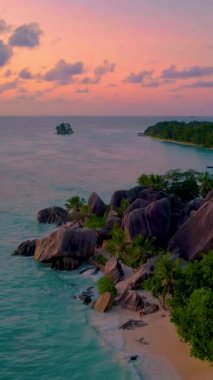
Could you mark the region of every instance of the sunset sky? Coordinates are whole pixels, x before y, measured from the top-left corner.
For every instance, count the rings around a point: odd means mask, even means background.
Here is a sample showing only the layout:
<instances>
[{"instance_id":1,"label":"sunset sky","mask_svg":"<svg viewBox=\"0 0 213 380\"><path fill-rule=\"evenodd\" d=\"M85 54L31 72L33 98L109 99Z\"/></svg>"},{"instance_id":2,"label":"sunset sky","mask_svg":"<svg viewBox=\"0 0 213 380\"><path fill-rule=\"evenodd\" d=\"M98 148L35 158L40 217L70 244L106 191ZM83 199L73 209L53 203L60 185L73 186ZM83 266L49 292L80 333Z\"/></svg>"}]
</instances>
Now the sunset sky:
<instances>
[{"instance_id":1,"label":"sunset sky","mask_svg":"<svg viewBox=\"0 0 213 380\"><path fill-rule=\"evenodd\" d=\"M0 115L167 115L213 115L213 0L0 0Z\"/></svg>"}]
</instances>

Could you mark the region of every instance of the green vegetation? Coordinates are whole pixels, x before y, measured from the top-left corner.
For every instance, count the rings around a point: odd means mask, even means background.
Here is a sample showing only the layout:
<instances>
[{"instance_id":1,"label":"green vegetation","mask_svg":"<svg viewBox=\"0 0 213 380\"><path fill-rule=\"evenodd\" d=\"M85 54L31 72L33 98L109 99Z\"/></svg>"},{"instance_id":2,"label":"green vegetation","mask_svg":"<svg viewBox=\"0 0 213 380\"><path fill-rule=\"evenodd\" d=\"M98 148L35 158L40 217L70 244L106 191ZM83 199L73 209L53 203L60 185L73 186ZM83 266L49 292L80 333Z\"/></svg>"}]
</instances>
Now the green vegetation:
<instances>
[{"instance_id":1,"label":"green vegetation","mask_svg":"<svg viewBox=\"0 0 213 380\"><path fill-rule=\"evenodd\" d=\"M192 121L188 123L184 122L172 121L163 121L165 122L160 122L152 126L148 127L145 131L145 135L165 140L170 140L180 142L190 143L203 146L204 147L213 147L213 122L209 122L205 121L202 122L198 121Z\"/></svg>"},{"instance_id":2,"label":"green vegetation","mask_svg":"<svg viewBox=\"0 0 213 380\"><path fill-rule=\"evenodd\" d=\"M179 198L183 203L188 202L193 199L199 196L205 197L208 192L213 188L213 175L207 172L198 172L193 170L181 171L178 169L169 171L162 175L150 174L143 174L138 178L138 182L140 185L144 185L154 190L161 190L166 192L169 194L173 194Z\"/></svg>"},{"instance_id":3,"label":"green vegetation","mask_svg":"<svg viewBox=\"0 0 213 380\"><path fill-rule=\"evenodd\" d=\"M90 214L92 215L89 215L84 224L84 227L91 228L95 228L93 229L104 227L106 224L106 216L100 217L99 217L94 214Z\"/></svg>"},{"instance_id":4,"label":"green vegetation","mask_svg":"<svg viewBox=\"0 0 213 380\"><path fill-rule=\"evenodd\" d=\"M66 201L65 206L68 212L69 211L80 211L80 209L84 204L85 206L86 202L84 198L80 198L79 196L74 196L70 198Z\"/></svg>"},{"instance_id":5,"label":"green vegetation","mask_svg":"<svg viewBox=\"0 0 213 380\"><path fill-rule=\"evenodd\" d=\"M130 203L128 199L122 199L121 202L120 206L121 207L117 208L116 212L117 211L119 217L122 217L125 211L127 210L130 205Z\"/></svg>"},{"instance_id":6,"label":"green vegetation","mask_svg":"<svg viewBox=\"0 0 213 380\"><path fill-rule=\"evenodd\" d=\"M112 238L107 241L106 247L107 251L114 255L119 259L125 264L133 268L138 268L146 262L148 258L153 256L157 254L157 251L153 241L156 241L152 238L145 238L142 236L138 236L132 241L128 241L125 231L122 230L121 227L115 224L112 230Z\"/></svg>"},{"instance_id":7,"label":"green vegetation","mask_svg":"<svg viewBox=\"0 0 213 380\"><path fill-rule=\"evenodd\" d=\"M108 292L115 296L117 295L117 290L113 282L110 277L106 276L105 276L101 278L97 281L97 286L98 290L101 295L106 292Z\"/></svg>"},{"instance_id":8,"label":"green vegetation","mask_svg":"<svg viewBox=\"0 0 213 380\"><path fill-rule=\"evenodd\" d=\"M73 220L80 221L84 223L84 227L97 229L95 228L100 228L106 225L106 217L107 216L99 217L91 212L90 206L86 203L85 199L78 196L73 196L66 201L65 206L68 212L70 212L71 217Z\"/></svg>"},{"instance_id":9,"label":"green vegetation","mask_svg":"<svg viewBox=\"0 0 213 380\"><path fill-rule=\"evenodd\" d=\"M104 265L106 264L107 260L103 255L99 255L95 257L95 259L99 264Z\"/></svg>"},{"instance_id":10,"label":"green vegetation","mask_svg":"<svg viewBox=\"0 0 213 380\"><path fill-rule=\"evenodd\" d=\"M166 299L171 308L171 320L176 324L178 333L183 340L190 343L192 356L193 355L203 360L208 360L213 361L213 325L212 321L213 313L213 250L204 255L201 261L196 261L187 265L182 269L179 260L172 261L168 254L161 257L156 263L153 276L143 282L143 287L152 291L154 296L162 296L164 305L166 304ZM168 301L168 295L171 299Z\"/></svg>"},{"instance_id":11,"label":"green vegetation","mask_svg":"<svg viewBox=\"0 0 213 380\"><path fill-rule=\"evenodd\" d=\"M168 253L159 257L156 262L153 276L144 281L143 286L146 290L151 290L153 295L156 297L162 296L163 306L165 309L166 303L166 297L173 294L174 287L180 273L180 260L172 261L171 259L171 255Z\"/></svg>"}]
</instances>

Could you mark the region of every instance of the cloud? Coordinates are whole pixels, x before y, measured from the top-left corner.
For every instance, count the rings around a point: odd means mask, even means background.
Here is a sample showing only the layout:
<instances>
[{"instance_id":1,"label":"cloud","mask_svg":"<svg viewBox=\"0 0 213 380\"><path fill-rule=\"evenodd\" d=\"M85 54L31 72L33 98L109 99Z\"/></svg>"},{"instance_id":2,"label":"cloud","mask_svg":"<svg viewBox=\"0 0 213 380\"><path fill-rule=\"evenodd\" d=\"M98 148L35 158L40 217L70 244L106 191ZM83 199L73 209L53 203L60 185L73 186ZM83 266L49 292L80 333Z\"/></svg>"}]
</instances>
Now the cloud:
<instances>
[{"instance_id":1,"label":"cloud","mask_svg":"<svg viewBox=\"0 0 213 380\"><path fill-rule=\"evenodd\" d=\"M149 71L145 70L135 74L137 73L131 73L122 81L126 83L139 84L143 84L145 78L151 78L153 71Z\"/></svg>"},{"instance_id":2,"label":"cloud","mask_svg":"<svg viewBox=\"0 0 213 380\"><path fill-rule=\"evenodd\" d=\"M3 84L0 85L0 94L1 94L6 91L12 89L16 88L18 83L18 81L16 80L8 82L7 82Z\"/></svg>"},{"instance_id":3,"label":"cloud","mask_svg":"<svg viewBox=\"0 0 213 380\"><path fill-rule=\"evenodd\" d=\"M165 79L170 79L174 80L181 79L188 79L193 78L206 76L211 75L213 74L213 66L204 67L200 66L195 66L182 70L178 70L175 65L171 65L170 67L162 71L161 77Z\"/></svg>"},{"instance_id":4,"label":"cloud","mask_svg":"<svg viewBox=\"0 0 213 380\"><path fill-rule=\"evenodd\" d=\"M2 34L10 31L11 29L11 27L4 21L6 20L0 19L0 33L2 33Z\"/></svg>"},{"instance_id":5,"label":"cloud","mask_svg":"<svg viewBox=\"0 0 213 380\"><path fill-rule=\"evenodd\" d=\"M96 84L100 82L100 80L96 78L93 78L85 77L81 80L81 84L88 85Z\"/></svg>"},{"instance_id":6,"label":"cloud","mask_svg":"<svg viewBox=\"0 0 213 380\"><path fill-rule=\"evenodd\" d=\"M186 85L180 87L182 88L213 88L213 81L203 81L199 80L201 81L197 81L193 83Z\"/></svg>"},{"instance_id":7,"label":"cloud","mask_svg":"<svg viewBox=\"0 0 213 380\"><path fill-rule=\"evenodd\" d=\"M76 93L89 93L89 89L87 88L84 88L80 89L76 89Z\"/></svg>"},{"instance_id":8,"label":"cloud","mask_svg":"<svg viewBox=\"0 0 213 380\"><path fill-rule=\"evenodd\" d=\"M107 60L104 60L103 64L98 66L94 69L94 76L93 78L87 77L83 78L81 82L82 84L87 85L91 85L100 83L103 76L104 76L108 73L111 73L115 71L116 65L115 63L111 63Z\"/></svg>"},{"instance_id":9,"label":"cloud","mask_svg":"<svg viewBox=\"0 0 213 380\"><path fill-rule=\"evenodd\" d=\"M33 79L33 77L29 69L25 68L24 68L19 72L19 76L20 78L28 80Z\"/></svg>"},{"instance_id":10,"label":"cloud","mask_svg":"<svg viewBox=\"0 0 213 380\"><path fill-rule=\"evenodd\" d=\"M82 62L77 62L73 64L72 63L68 63L63 60L59 60L55 66L54 67L54 68L46 72L41 78L47 81L52 81L58 83L56 84L65 85L73 82L74 78L73 77L80 74L84 73L84 66Z\"/></svg>"},{"instance_id":11,"label":"cloud","mask_svg":"<svg viewBox=\"0 0 213 380\"><path fill-rule=\"evenodd\" d=\"M16 28L13 33L10 37L9 39L9 43L11 46L22 47L35 48L33 47L39 46L40 42L40 38L42 34L42 30L40 28L38 23L32 23L28 24L25 24Z\"/></svg>"},{"instance_id":12,"label":"cloud","mask_svg":"<svg viewBox=\"0 0 213 380\"><path fill-rule=\"evenodd\" d=\"M99 65L94 71L94 73L96 78L100 78L106 74L114 71L115 70L116 64L115 63L111 63L107 60L104 60L103 65Z\"/></svg>"},{"instance_id":13,"label":"cloud","mask_svg":"<svg viewBox=\"0 0 213 380\"><path fill-rule=\"evenodd\" d=\"M3 67L10 59L12 55L12 49L1 40L0 41L0 67Z\"/></svg>"}]
</instances>

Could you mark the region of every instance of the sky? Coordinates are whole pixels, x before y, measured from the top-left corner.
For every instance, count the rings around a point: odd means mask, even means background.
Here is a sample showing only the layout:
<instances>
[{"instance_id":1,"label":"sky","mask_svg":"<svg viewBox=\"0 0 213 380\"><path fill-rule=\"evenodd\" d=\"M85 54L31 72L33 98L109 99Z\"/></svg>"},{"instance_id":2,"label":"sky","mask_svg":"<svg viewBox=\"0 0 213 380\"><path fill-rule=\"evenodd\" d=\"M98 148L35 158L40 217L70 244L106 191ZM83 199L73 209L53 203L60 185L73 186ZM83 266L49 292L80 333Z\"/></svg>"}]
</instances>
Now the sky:
<instances>
[{"instance_id":1,"label":"sky","mask_svg":"<svg viewBox=\"0 0 213 380\"><path fill-rule=\"evenodd\" d=\"M213 115L213 0L0 0L0 115Z\"/></svg>"}]
</instances>

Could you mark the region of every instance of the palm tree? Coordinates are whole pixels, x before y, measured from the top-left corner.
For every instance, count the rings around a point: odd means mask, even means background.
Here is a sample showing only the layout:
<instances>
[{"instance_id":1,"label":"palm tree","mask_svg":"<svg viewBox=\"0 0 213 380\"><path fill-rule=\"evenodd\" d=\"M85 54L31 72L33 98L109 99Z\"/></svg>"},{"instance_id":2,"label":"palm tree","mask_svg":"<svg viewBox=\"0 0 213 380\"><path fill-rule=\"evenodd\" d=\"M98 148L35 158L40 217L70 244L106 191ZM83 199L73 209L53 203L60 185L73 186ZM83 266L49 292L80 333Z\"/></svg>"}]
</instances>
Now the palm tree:
<instances>
[{"instance_id":1,"label":"palm tree","mask_svg":"<svg viewBox=\"0 0 213 380\"><path fill-rule=\"evenodd\" d=\"M79 196L74 196L70 198L66 201L65 206L68 211L77 211L79 212L81 207L84 205L85 205L86 202L84 198L80 198Z\"/></svg>"},{"instance_id":2,"label":"palm tree","mask_svg":"<svg viewBox=\"0 0 213 380\"><path fill-rule=\"evenodd\" d=\"M166 305L166 297L168 294L172 295L175 283L176 283L177 274L180 273L180 261L178 260L172 261L170 253L167 253L159 258L154 271L154 276L156 281L159 285L160 292L162 296L163 306L165 309Z\"/></svg>"},{"instance_id":3,"label":"palm tree","mask_svg":"<svg viewBox=\"0 0 213 380\"><path fill-rule=\"evenodd\" d=\"M213 175L205 171L206 172L200 173L199 177L200 187L200 192L203 197L205 197L210 190L213 189Z\"/></svg>"}]
</instances>

